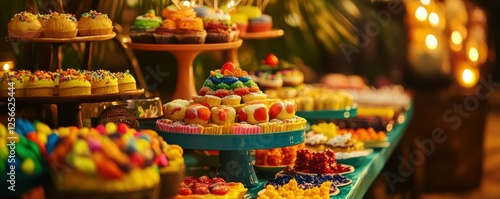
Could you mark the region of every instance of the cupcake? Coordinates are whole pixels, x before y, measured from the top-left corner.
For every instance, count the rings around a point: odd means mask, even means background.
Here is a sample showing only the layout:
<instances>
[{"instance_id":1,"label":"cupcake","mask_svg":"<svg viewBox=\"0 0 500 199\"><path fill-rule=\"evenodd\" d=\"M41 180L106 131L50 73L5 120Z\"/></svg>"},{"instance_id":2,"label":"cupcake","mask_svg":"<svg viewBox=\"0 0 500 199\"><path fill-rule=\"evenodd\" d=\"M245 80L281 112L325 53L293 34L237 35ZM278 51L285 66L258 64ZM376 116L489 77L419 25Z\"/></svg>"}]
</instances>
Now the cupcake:
<instances>
[{"instance_id":1,"label":"cupcake","mask_svg":"<svg viewBox=\"0 0 500 199\"><path fill-rule=\"evenodd\" d=\"M76 37L78 32L77 27L77 21L73 14L69 14L63 13L52 12L50 18L47 22L46 26L43 32L45 37L58 38L69 38Z\"/></svg>"},{"instance_id":2,"label":"cupcake","mask_svg":"<svg viewBox=\"0 0 500 199\"><path fill-rule=\"evenodd\" d=\"M37 71L32 75L30 79L26 84L26 96L30 97L35 96L54 96L54 83L52 77L52 76L45 72L41 71Z\"/></svg>"},{"instance_id":3,"label":"cupcake","mask_svg":"<svg viewBox=\"0 0 500 199\"><path fill-rule=\"evenodd\" d=\"M249 124L257 124L262 123L269 122L269 110L266 105L262 104L251 104L253 105L249 105L245 106L238 111L238 118L240 122L246 122Z\"/></svg>"},{"instance_id":4,"label":"cupcake","mask_svg":"<svg viewBox=\"0 0 500 199\"><path fill-rule=\"evenodd\" d=\"M193 104L193 105L188 106L185 111L184 122L187 124L193 124L204 125L208 124L209 121L211 116L211 111L205 106L197 104Z\"/></svg>"},{"instance_id":5,"label":"cupcake","mask_svg":"<svg viewBox=\"0 0 500 199\"><path fill-rule=\"evenodd\" d=\"M207 33L207 37L206 38L205 43L226 43L232 41L234 34L232 31L231 23L231 19L230 15L221 12L217 12L213 14L206 15L204 19L205 29Z\"/></svg>"},{"instance_id":6,"label":"cupcake","mask_svg":"<svg viewBox=\"0 0 500 199\"><path fill-rule=\"evenodd\" d=\"M91 83L82 75L64 75L59 81L59 96L66 96L85 95L90 95L91 93Z\"/></svg>"},{"instance_id":7,"label":"cupcake","mask_svg":"<svg viewBox=\"0 0 500 199\"><path fill-rule=\"evenodd\" d=\"M31 13L27 12L21 12L16 14L15 14L8 24L8 33L9 37L14 38L36 38L40 37L41 34L43 29L41 24L38 20L36 16Z\"/></svg>"},{"instance_id":8,"label":"cupcake","mask_svg":"<svg viewBox=\"0 0 500 199\"><path fill-rule=\"evenodd\" d=\"M248 32L261 32L270 31L272 28L272 17L264 14L259 17L253 18L249 18Z\"/></svg>"},{"instance_id":9,"label":"cupcake","mask_svg":"<svg viewBox=\"0 0 500 199\"><path fill-rule=\"evenodd\" d=\"M78 31L81 36L107 35L112 33L113 29L112 21L108 18L107 14L103 14L95 11L96 10L89 10L91 11L85 13L81 15L81 17L78 22Z\"/></svg>"},{"instance_id":10,"label":"cupcake","mask_svg":"<svg viewBox=\"0 0 500 199\"><path fill-rule=\"evenodd\" d=\"M48 198L73 199L93 198L98 199L102 198L141 199L152 199L158 197L157 189L160 179L158 168L155 163L160 147L148 134L139 132L134 129L129 129L126 124L107 123L93 128L60 127L57 131L60 137L57 145L48 158L51 169L51 174L54 187L48 193Z\"/></svg>"},{"instance_id":11,"label":"cupcake","mask_svg":"<svg viewBox=\"0 0 500 199\"><path fill-rule=\"evenodd\" d=\"M213 123L218 125L231 124L235 122L236 114L236 112L234 108L225 106L221 106L219 107L213 107L211 111L211 115L212 121Z\"/></svg>"},{"instance_id":12,"label":"cupcake","mask_svg":"<svg viewBox=\"0 0 500 199\"><path fill-rule=\"evenodd\" d=\"M160 17L156 16L154 10L149 11L143 15L137 17L134 22L133 27L132 25L130 36L133 42L138 43L155 43L155 39L153 34L156 29L162 25L162 21Z\"/></svg>"},{"instance_id":13,"label":"cupcake","mask_svg":"<svg viewBox=\"0 0 500 199\"><path fill-rule=\"evenodd\" d=\"M169 119L175 121L183 121L185 116L185 112L190 103L189 101L180 99L176 99L176 100L169 102L163 105L162 108L166 119Z\"/></svg>"},{"instance_id":14,"label":"cupcake","mask_svg":"<svg viewBox=\"0 0 500 199\"><path fill-rule=\"evenodd\" d=\"M47 21L49 20L51 15L49 14L37 14L36 16L42 27L43 30L46 26Z\"/></svg>"},{"instance_id":15,"label":"cupcake","mask_svg":"<svg viewBox=\"0 0 500 199\"><path fill-rule=\"evenodd\" d=\"M240 13L234 13L236 14L231 14L231 22L235 24L236 24L237 29L240 31L240 34L246 34L248 26L248 19L247 15Z\"/></svg>"},{"instance_id":16,"label":"cupcake","mask_svg":"<svg viewBox=\"0 0 500 199\"><path fill-rule=\"evenodd\" d=\"M172 44L177 43L175 32L177 28L177 24L172 20L170 19L166 19L162 22L162 26L157 28L153 34L153 35L155 39L156 43L163 44Z\"/></svg>"},{"instance_id":17,"label":"cupcake","mask_svg":"<svg viewBox=\"0 0 500 199\"><path fill-rule=\"evenodd\" d=\"M115 74L118 79L118 88L119 92L130 91L136 90L137 89L136 82L135 78L130 74L129 70L128 70L123 73L122 72L116 73Z\"/></svg>"},{"instance_id":18,"label":"cupcake","mask_svg":"<svg viewBox=\"0 0 500 199\"><path fill-rule=\"evenodd\" d=\"M201 44L205 43L205 40L207 36L207 32L204 29L203 22L201 18L182 18L181 20L180 18L178 25L178 29L175 35L178 42L178 43L183 44Z\"/></svg>"},{"instance_id":19,"label":"cupcake","mask_svg":"<svg viewBox=\"0 0 500 199\"><path fill-rule=\"evenodd\" d=\"M261 9L255 6L245 5L243 6L239 6L237 9L237 13L243 14L247 16L248 19L260 17L262 14L262 13Z\"/></svg>"},{"instance_id":20,"label":"cupcake","mask_svg":"<svg viewBox=\"0 0 500 199\"><path fill-rule=\"evenodd\" d=\"M94 71L89 74L88 75L88 79L90 80L91 84L91 93L94 94L108 94L117 93L119 92L118 85L118 79L108 71L102 70L97 70L99 71Z\"/></svg>"},{"instance_id":21,"label":"cupcake","mask_svg":"<svg viewBox=\"0 0 500 199\"><path fill-rule=\"evenodd\" d=\"M188 18L195 18L198 16L197 15L193 8L185 6L182 6L178 7L174 5L171 5L162 10L162 16L166 19L167 19L171 20L175 22L175 24L179 24L179 22L181 19Z\"/></svg>"},{"instance_id":22,"label":"cupcake","mask_svg":"<svg viewBox=\"0 0 500 199\"><path fill-rule=\"evenodd\" d=\"M25 86L27 81L23 79L21 75L18 73L11 73L5 72L1 78L0 76L0 96L5 97L22 97L26 96L26 91ZM13 94L13 96L10 95Z\"/></svg>"},{"instance_id":23,"label":"cupcake","mask_svg":"<svg viewBox=\"0 0 500 199\"><path fill-rule=\"evenodd\" d=\"M241 97L238 95L228 95L230 96L226 96L222 98L222 105L226 105L231 106L239 105L241 102Z\"/></svg>"},{"instance_id":24,"label":"cupcake","mask_svg":"<svg viewBox=\"0 0 500 199\"><path fill-rule=\"evenodd\" d=\"M54 95L57 96L59 95L59 84L61 76L58 72L48 72L48 74L52 77L54 84Z\"/></svg>"}]
</instances>

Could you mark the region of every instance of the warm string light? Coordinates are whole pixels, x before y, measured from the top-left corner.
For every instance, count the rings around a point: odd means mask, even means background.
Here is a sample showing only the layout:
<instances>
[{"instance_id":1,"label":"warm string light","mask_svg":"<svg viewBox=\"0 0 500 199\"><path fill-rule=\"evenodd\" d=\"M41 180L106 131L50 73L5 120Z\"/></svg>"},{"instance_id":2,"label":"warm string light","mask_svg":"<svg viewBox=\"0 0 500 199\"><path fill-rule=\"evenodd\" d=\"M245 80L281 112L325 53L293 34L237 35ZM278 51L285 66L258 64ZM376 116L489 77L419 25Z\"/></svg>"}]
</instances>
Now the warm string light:
<instances>
[{"instance_id":1,"label":"warm string light","mask_svg":"<svg viewBox=\"0 0 500 199\"><path fill-rule=\"evenodd\" d=\"M427 19L427 15L428 15L427 11L424 7L420 6L416 9L415 14L415 16L418 21L425 21Z\"/></svg>"},{"instance_id":2,"label":"warm string light","mask_svg":"<svg viewBox=\"0 0 500 199\"><path fill-rule=\"evenodd\" d=\"M468 56L469 60L471 60L473 62L477 62L479 58L479 54L478 50L474 47L471 47L468 51Z\"/></svg>"},{"instance_id":3,"label":"warm string light","mask_svg":"<svg viewBox=\"0 0 500 199\"><path fill-rule=\"evenodd\" d=\"M10 65L7 63L6 62L3 66L3 68L6 72L7 71L10 69Z\"/></svg>"},{"instance_id":4,"label":"warm string light","mask_svg":"<svg viewBox=\"0 0 500 199\"><path fill-rule=\"evenodd\" d=\"M431 1L432 0L420 0L421 3L426 6L430 5Z\"/></svg>"},{"instance_id":5,"label":"warm string light","mask_svg":"<svg viewBox=\"0 0 500 199\"><path fill-rule=\"evenodd\" d=\"M432 50L436 49L438 45L438 41L436 37L432 34L428 34L425 39L425 41L426 47Z\"/></svg>"},{"instance_id":6,"label":"warm string light","mask_svg":"<svg viewBox=\"0 0 500 199\"><path fill-rule=\"evenodd\" d=\"M460 32L458 31L453 31L451 34L451 42L452 40L453 44L460 45L462 43L463 39L463 38Z\"/></svg>"},{"instance_id":7,"label":"warm string light","mask_svg":"<svg viewBox=\"0 0 500 199\"><path fill-rule=\"evenodd\" d=\"M439 17L437 13L433 12L431 12L428 17L429 19L430 24L435 27L439 25L440 18Z\"/></svg>"}]
</instances>

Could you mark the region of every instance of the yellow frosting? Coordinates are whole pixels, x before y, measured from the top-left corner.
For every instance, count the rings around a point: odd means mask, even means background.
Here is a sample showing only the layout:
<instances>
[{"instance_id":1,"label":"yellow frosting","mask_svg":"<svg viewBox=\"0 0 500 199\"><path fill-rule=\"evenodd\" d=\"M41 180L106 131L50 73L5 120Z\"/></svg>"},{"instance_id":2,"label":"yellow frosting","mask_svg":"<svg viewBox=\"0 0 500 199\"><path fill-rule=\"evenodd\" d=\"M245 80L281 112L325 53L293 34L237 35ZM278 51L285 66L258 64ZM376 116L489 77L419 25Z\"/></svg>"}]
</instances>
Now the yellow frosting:
<instances>
[{"instance_id":1,"label":"yellow frosting","mask_svg":"<svg viewBox=\"0 0 500 199\"><path fill-rule=\"evenodd\" d=\"M23 31L40 31L42 30L42 26L35 15L32 14L27 12L22 12L14 15L14 17L9 21L8 26L8 30Z\"/></svg>"},{"instance_id":2,"label":"yellow frosting","mask_svg":"<svg viewBox=\"0 0 500 199\"><path fill-rule=\"evenodd\" d=\"M30 79L26 84L26 88L54 88L54 82L51 76L45 73L46 74L33 75Z\"/></svg>"},{"instance_id":3,"label":"yellow frosting","mask_svg":"<svg viewBox=\"0 0 500 199\"><path fill-rule=\"evenodd\" d=\"M76 30L77 26L77 23L75 18L71 15L70 14L58 13L54 12L56 13L52 13L51 18L47 21L46 28L47 30L58 31L69 31Z\"/></svg>"},{"instance_id":4,"label":"yellow frosting","mask_svg":"<svg viewBox=\"0 0 500 199\"><path fill-rule=\"evenodd\" d=\"M118 79L113 76L107 75L103 75L105 76L101 76L93 77L91 81L91 86L92 88L96 88L112 86L117 86L118 84Z\"/></svg>"},{"instance_id":5,"label":"yellow frosting","mask_svg":"<svg viewBox=\"0 0 500 199\"><path fill-rule=\"evenodd\" d=\"M118 77L118 84L131 83L136 83L136 81L134 77L130 74L128 74L124 73L123 76Z\"/></svg>"},{"instance_id":6,"label":"yellow frosting","mask_svg":"<svg viewBox=\"0 0 500 199\"><path fill-rule=\"evenodd\" d=\"M143 189L152 188L158 184L160 179L159 176L158 171L156 167L150 167L143 169L134 169L128 173L123 177L117 180L110 180L102 179L97 176L91 176L87 174L76 171L66 172L58 176L54 176L54 178L60 180L55 182L62 182L60 183L56 183L56 187L60 190L69 191L88 192L88 191L111 192L119 192L143 190Z\"/></svg>"},{"instance_id":7,"label":"yellow frosting","mask_svg":"<svg viewBox=\"0 0 500 199\"><path fill-rule=\"evenodd\" d=\"M61 89L77 87L91 87L91 86L90 82L86 80L83 76L67 76L62 78L59 84L59 88Z\"/></svg>"},{"instance_id":8,"label":"yellow frosting","mask_svg":"<svg viewBox=\"0 0 500 199\"><path fill-rule=\"evenodd\" d=\"M78 29L99 29L112 28L112 22L108 17L106 14L99 13L94 11L89 11L91 12L86 13L79 19L78 24Z\"/></svg>"}]
</instances>

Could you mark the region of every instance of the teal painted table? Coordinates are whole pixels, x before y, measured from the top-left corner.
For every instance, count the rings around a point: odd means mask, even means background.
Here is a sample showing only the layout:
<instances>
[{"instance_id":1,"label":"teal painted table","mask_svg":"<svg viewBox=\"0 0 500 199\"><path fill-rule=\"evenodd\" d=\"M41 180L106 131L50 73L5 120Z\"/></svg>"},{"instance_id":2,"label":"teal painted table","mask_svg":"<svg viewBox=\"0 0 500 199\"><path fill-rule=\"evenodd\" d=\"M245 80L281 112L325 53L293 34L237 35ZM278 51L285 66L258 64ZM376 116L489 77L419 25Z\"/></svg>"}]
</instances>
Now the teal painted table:
<instances>
[{"instance_id":1,"label":"teal painted table","mask_svg":"<svg viewBox=\"0 0 500 199\"><path fill-rule=\"evenodd\" d=\"M343 198L354 199L363 198L365 194L388 160L401 140L404 134L413 114L413 106L405 113L405 119L403 123L395 125L392 131L388 135L388 141L390 142L390 146L382 149L375 149L374 152L367 157L362 165L356 167L355 172L345 175L354 181L351 185L340 187L339 186L340 192L337 196L333 196L330 198ZM260 181L259 186L249 189L247 196L244 198L255 198L258 192L262 189L265 182L264 178L260 177Z\"/></svg>"}]
</instances>

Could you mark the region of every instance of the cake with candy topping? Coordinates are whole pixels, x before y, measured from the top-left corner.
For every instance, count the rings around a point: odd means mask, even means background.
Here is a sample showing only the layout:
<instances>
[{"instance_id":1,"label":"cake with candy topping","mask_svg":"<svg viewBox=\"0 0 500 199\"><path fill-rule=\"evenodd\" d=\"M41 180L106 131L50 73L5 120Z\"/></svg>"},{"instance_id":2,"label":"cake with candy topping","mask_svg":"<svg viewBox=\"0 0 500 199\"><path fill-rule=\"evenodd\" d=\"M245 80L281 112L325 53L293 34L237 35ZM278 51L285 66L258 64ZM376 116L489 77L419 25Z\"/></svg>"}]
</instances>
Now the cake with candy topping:
<instances>
[{"instance_id":1,"label":"cake with candy topping","mask_svg":"<svg viewBox=\"0 0 500 199\"><path fill-rule=\"evenodd\" d=\"M27 81L26 79L22 77L22 74L15 72L5 72L0 79L0 96L5 97L22 97L26 96L26 90L25 86Z\"/></svg>"},{"instance_id":2,"label":"cake with candy topping","mask_svg":"<svg viewBox=\"0 0 500 199\"><path fill-rule=\"evenodd\" d=\"M15 14L8 24L8 33L9 37L14 38L35 38L40 37L41 34L43 29L42 24L38 21L37 16L31 13L27 12L24 12L26 11Z\"/></svg>"},{"instance_id":3,"label":"cake with candy topping","mask_svg":"<svg viewBox=\"0 0 500 199\"><path fill-rule=\"evenodd\" d=\"M42 71L36 71L30 78L28 82L26 84L26 96L30 97L35 96L53 96L54 94L54 84L52 76L46 72Z\"/></svg>"},{"instance_id":4,"label":"cake with candy topping","mask_svg":"<svg viewBox=\"0 0 500 199\"><path fill-rule=\"evenodd\" d=\"M220 70L210 71L210 77L207 78L199 92L199 96L194 96L192 101L182 100L175 100L166 104L163 107L165 118L156 121L157 128L163 131L170 132L197 134L253 134L279 132L298 130L304 129L306 121L302 118L295 116L296 106L293 101L280 101L271 99L267 99L267 97L252 80L247 72L229 62L224 64Z\"/></svg>"},{"instance_id":5,"label":"cake with candy topping","mask_svg":"<svg viewBox=\"0 0 500 199\"><path fill-rule=\"evenodd\" d=\"M45 37L62 38L69 38L76 37L78 32L77 25L77 20L73 14L61 13L55 12L51 12L51 15L49 20L47 21L46 26L43 32Z\"/></svg>"},{"instance_id":6,"label":"cake with candy topping","mask_svg":"<svg viewBox=\"0 0 500 199\"><path fill-rule=\"evenodd\" d=\"M154 10L149 10L148 12L144 14L137 17L136 18L131 29L130 35L131 39L134 43L155 43L155 39L153 34L156 29L157 28L161 26L162 22L161 17L157 16L156 15Z\"/></svg>"},{"instance_id":7,"label":"cake with candy topping","mask_svg":"<svg viewBox=\"0 0 500 199\"><path fill-rule=\"evenodd\" d=\"M243 183L227 182L221 178L210 178L206 176L202 176L197 178L190 176L185 178L180 184L179 195L178 195L172 199L203 199L207 198L214 199L242 199L248 189L244 187Z\"/></svg>"},{"instance_id":8,"label":"cake with candy topping","mask_svg":"<svg viewBox=\"0 0 500 199\"><path fill-rule=\"evenodd\" d=\"M130 198L157 198L156 189L160 181L160 177L158 167L169 165L166 159L165 144L160 141L154 133L137 131L124 124L117 125L111 122L105 125L100 125L94 128L59 127L56 131L59 138L58 143L49 157L49 162L51 166L51 173L55 188L52 197L61 198L107 198L111 197Z\"/></svg>"},{"instance_id":9,"label":"cake with candy topping","mask_svg":"<svg viewBox=\"0 0 500 199\"><path fill-rule=\"evenodd\" d=\"M109 18L107 14L103 14L94 10L90 10L90 11L82 14L78 22L78 31L81 36L85 36L102 35L111 34L113 29L112 22Z\"/></svg>"}]
</instances>

